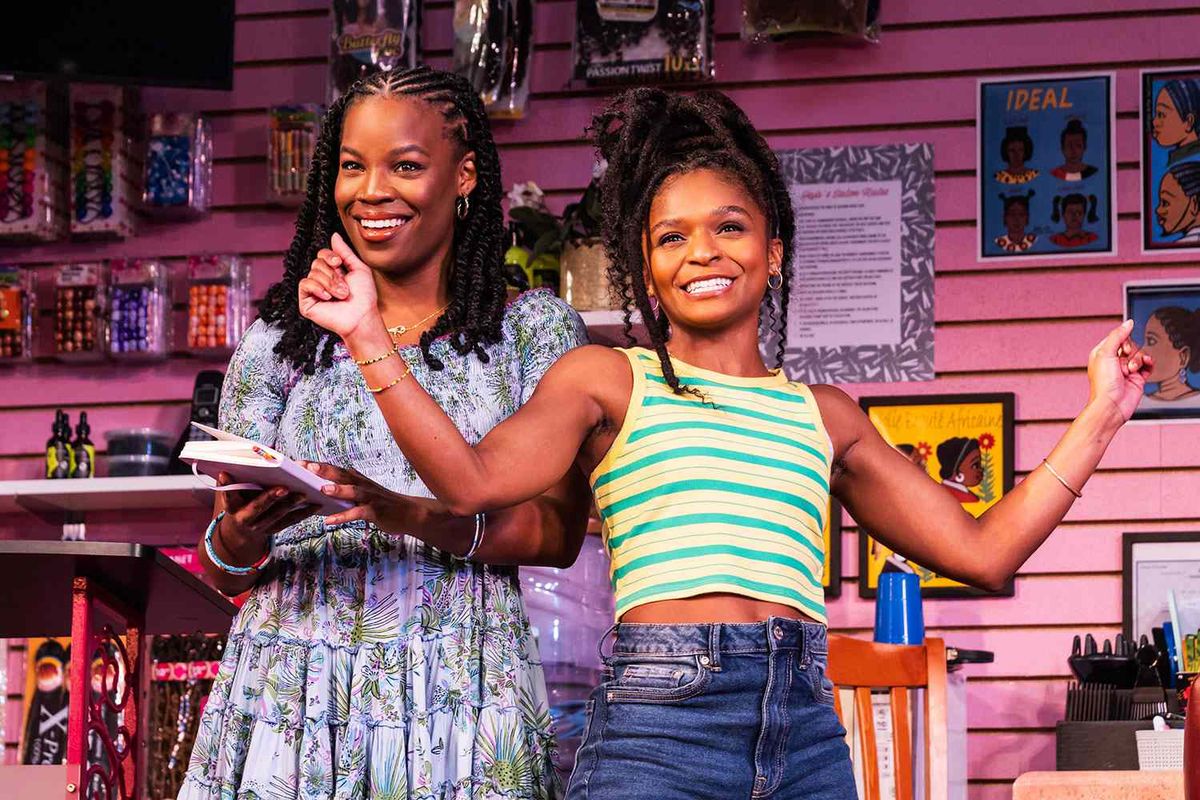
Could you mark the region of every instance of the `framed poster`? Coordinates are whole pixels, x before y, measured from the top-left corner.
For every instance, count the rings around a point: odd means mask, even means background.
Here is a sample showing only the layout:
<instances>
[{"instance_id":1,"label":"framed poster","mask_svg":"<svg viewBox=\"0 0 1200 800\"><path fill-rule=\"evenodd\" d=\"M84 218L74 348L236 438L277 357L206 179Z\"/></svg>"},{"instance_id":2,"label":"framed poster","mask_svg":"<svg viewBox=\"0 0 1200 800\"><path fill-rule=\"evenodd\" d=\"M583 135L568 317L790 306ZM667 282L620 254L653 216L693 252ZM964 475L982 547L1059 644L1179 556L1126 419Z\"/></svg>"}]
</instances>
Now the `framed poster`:
<instances>
[{"instance_id":1,"label":"framed poster","mask_svg":"<svg viewBox=\"0 0 1200 800\"><path fill-rule=\"evenodd\" d=\"M1200 280L1194 281L1147 281L1127 282L1124 286L1126 318L1135 321L1131 335L1154 360L1144 396L1133 416L1134 420L1200 419Z\"/></svg>"},{"instance_id":2,"label":"framed poster","mask_svg":"<svg viewBox=\"0 0 1200 800\"><path fill-rule=\"evenodd\" d=\"M794 262L787 318L787 346L782 366L788 377L808 383L846 383L896 381L927 381L933 379L934 205L933 147L928 144L898 144L894 145L811 148L777 152L782 174L793 199L795 218ZM766 352L774 354L776 341L766 342Z\"/></svg>"},{"instance_id":3,"label":"framed poster","mask_svg":"<svg viewBox=\"0 0 1200 800\"><path fill-rule=\"evenodd\" d=\"M1113 73L1079 75L1036 75L978 82L978 186L977 222L980 261L1108 255L1116 253L1115 159L1115 82Z\"/></svg>"},{"instance_id":4,"label":"framed poster","mask_svg":"<svg viewBox=\"0 0 1200 800\"><path fill-rule=\"evenodd\" d=\"M1170 620L1170 602L1173 594L1180 629L1175 632L1181 637L1200 629L1200 533L1192 532L1164 533L1124 533L1123 538L1123 630L1126 637L1135 641L1143 634L1150 638L1152 629Z\"/></svg>"},{"instance_id":5,"label":"framed poster","mask_svg":"<svg viewBox=\"0 0 1200 800\"><path fill-rule=\"evenodd\" d=\"M825 590L826 599L839 597L841 593L841 571L842 561L841 557L842 513L841 505L831 497L824 532L824 560L822 576L822 584Z\"/></svg>"},{"instance_id":6,"label":"framed poster","mask_svg":"<svg viewBox=\"0 0 1200 800\"><path fill-rule=\"evenodd\" d=\"M1142 71L1141 76L1141 116L1142 252L1183 251L1200 252L1200 66L1189 69L1165 71Z\"/></svg>"},{"instance_id":7,"label":"framed poster","mask_svg":"<svg viewBox=\"0 0 1200 800\"><path fill-rule=\"evenodd\" d=\"M959 501L976 518L1013 489L1014 461L1014 395L1010 393L989 394L938 395L861 398L860 404L885 441L901 452ZM931 597L973 597L994 595L942 576L893 552L864 530L860 534L859 590L862 597L874 598L880 574L885 571L914 571L919 575L923 595ZM996 596L1011 596L1015 588L1012 579Z\"/></svg>"}]
</instances>

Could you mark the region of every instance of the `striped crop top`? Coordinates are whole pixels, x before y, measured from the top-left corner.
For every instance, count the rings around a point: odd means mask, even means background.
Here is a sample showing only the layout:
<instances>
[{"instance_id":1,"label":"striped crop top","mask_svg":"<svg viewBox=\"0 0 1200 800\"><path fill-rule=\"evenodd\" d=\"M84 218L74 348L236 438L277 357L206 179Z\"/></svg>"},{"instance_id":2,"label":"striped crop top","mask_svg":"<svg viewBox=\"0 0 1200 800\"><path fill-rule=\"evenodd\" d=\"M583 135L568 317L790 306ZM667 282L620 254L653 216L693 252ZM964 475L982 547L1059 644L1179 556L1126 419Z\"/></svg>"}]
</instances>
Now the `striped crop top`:
<instances>
[{"instance_id":1,"label":"striped crop top","mask_svg":"<svg viewBox=\"0 0 1200 800\"><path fill-rule=\"evenodd\" d=\"M741 378L692 367L673 358L673 366L682 384L696 388L704 397L674 394L665 381L657 355L643 348L622 349L632 366L633 387L625 420L612 446L590 477L610 557L617 618L640 604L721 592L789 605L817 621L826 621L823 590L824 528L828 514L831 447L815 400L808 386L790 381L780 372L764 378Z\"/></svg>"}]
</instances>

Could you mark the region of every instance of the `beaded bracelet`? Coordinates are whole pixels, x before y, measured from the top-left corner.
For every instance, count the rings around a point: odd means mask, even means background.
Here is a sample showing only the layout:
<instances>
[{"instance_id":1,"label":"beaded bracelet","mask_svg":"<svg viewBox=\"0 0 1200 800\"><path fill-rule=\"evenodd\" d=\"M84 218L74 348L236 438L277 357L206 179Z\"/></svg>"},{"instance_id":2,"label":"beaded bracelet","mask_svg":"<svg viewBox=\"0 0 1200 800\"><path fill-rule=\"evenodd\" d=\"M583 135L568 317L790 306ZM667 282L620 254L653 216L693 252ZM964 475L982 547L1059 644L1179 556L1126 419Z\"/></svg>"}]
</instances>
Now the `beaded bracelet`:
<instances>
[{"instance_id":1,"label":"beaded bracelet","mask_svg":"<svg viewBox=\"0 0 1200 800\"><path fill-rule=\"evenodd\" d=\"M273 537L268 537L268 547L267 552L259 561L252 565L244 567L235 566L227 564L217 556L213 543L213 538L222 519L226 516L226 512L222 510L212 521L207 528L204 538L204 544L207 555L213 564L219 569L228 574L239 576L260 572L271 559L271 555L273 543Z\"/></svg>"},{"instance_id":2,"label":"beaded bracelet","mask_svg":"<svg viewBox=\"0 0 1200 800\"><path fill-rule=\"evenodd\" d=\"M411 372L411 367L407 367L401 375L386 385L379 387L374 387L366 386L367 390L373 394L377 394L395 386L406 378Z\"/></svg>"},{"instance_id":3,"label":"beaded bracelet","mask_svg":"<svg viewBox=\"0 0 1200 800\"><path fill-rule=\"evenodd\" d=\"M354 363L358 366L365 366L381 362L398 353L398 348L394 347L392 349L379 356L370 359L362 360L355 360Z\"/></svg>"}]
</instances>

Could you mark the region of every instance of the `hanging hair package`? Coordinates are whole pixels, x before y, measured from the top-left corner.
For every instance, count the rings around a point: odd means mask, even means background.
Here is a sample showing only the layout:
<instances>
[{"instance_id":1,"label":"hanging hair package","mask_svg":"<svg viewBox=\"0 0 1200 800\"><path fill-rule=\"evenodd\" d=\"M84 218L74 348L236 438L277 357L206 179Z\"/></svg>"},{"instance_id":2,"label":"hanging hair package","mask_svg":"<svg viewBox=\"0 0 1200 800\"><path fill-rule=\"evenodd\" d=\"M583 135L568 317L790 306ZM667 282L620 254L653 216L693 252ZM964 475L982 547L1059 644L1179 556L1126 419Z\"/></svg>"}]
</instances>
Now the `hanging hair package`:
<instances>
[{"instance_id":1,"label":"hanging hair package","mask_svg":"<svg viewBox=\"0 0 1200 800\"><path fill-rule=\"evenodd\" d=\"M879 16L880 0L811 0L805 3L792 0L744 0L743 15L743 39L757 42L835 36L841 36L877 43L880 35Z\"/></svg>"},{"instance_id":2,"label":"hanging hair package","mask_svg":"<svg viewBox=\"0 0 1200 800\"><path fill-rule=\"evenodd\" d=\"M530 62L532 51L533 0L456 0L454 7L454 71L466 77L479 94L491 117L514 119L523 117L529 92Z\"/></svg>"},{"instance_id":3,"label":"hanging hair package","mask_svg":"<svg viewBox=\"0 0 1200 800\"><path fill-rule=\"evenodd\" d=\"M420 6L417 0L333 0L334 22L331 59L331 96L335 98L345 92L358 79L382 71L416 66L419 55Z\"/></svg>"},{"instance_id":4,"label":"hanging hair package","mask_svg":"<svg viewBox=\"0 0 1200 800\"><path fill-rule=\"evenodd\" d=\"M574 44L574 77L591 85L634 83L692 82L711 80L714 74L712 42L712 0L577 0L576 32Z\"/></svg>"}]
</instances>

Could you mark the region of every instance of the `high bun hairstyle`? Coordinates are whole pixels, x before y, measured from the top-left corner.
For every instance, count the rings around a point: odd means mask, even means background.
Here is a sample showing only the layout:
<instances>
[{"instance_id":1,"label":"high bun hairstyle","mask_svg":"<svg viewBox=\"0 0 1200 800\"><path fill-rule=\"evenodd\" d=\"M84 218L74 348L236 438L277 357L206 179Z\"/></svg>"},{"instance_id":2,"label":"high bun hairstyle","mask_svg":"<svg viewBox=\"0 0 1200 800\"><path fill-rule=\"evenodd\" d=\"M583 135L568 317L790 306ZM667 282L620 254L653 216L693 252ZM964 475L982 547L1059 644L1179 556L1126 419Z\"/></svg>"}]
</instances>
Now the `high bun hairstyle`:
<instances>
[{"instance_id":1,"label":"high bun hairstyle","mask_svg":"<svg viewBox=\"0 0 1200 800\"><path fill-rule=\"evenodd\" d=\"M443 369L443 363L431 354L430 347L435 338L449 334L451 347L460 354L474 353L483 361L488 360L483 345L499 341L506 300L506 289L503 268L504 232L500 162L486 113L478 94L462 76L423 67L379 72L358 81L330 107L323 120L306 186L306 196L297 216L295 236L284 258L284 277L269 289L260 307L260 316L284 331L274 350L281 359L307 374L330 366L336 337L299 314L298 287L319 250L328 246L333 232L346 237L332 196L338 170L342 128L347 108L366 97L408 97L421 99L444 117L448 135L466 152L474 151L477 176L466 219L455 219L453 261L449 284L451 304L433 326L420 336L420 347L430 368Z\"/></svg>"},{"instance_id":2,"label":"high bun hairstyle","mask_svg":"<svg viewBox=\"0 0 1200 800\"><path fill-rule=\"evenodd\" d=\"M698 169L713 169L739 182L758 203L769 222L770 235L783 241L782 278L778 309L768 294L764 301L768 329L778 338L776 361L781 364L785 347L788 296L792 274L794 223L792 204L777 158L742 110L722 93L708 90L686 95L653 88L637 88L622 92L593 121L590 131L599 154L609 163L600 183L603 243L610 261L609 278L623 302L626 335L631 334L633 309L640 312L668 383L677 394L682 391L666 351L670 325L664 312L652 309L644 274L644 244L648 241L649 213L654 197L668 178Z\"/></svg>"}]
</instances>

